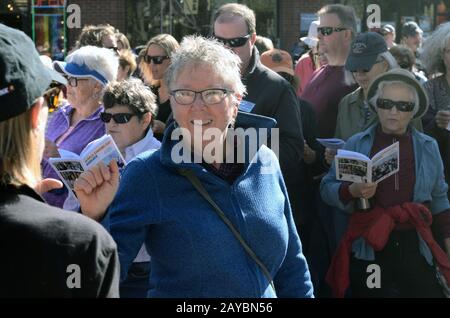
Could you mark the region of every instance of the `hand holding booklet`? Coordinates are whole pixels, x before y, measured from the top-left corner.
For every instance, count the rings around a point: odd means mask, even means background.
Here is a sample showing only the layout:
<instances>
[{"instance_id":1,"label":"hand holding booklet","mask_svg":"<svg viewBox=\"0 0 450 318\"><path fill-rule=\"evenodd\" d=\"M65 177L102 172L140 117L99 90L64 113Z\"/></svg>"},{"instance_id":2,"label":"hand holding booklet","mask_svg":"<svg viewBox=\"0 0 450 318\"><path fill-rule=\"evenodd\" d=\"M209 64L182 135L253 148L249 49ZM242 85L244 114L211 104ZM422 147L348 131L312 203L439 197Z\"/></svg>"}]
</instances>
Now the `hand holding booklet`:
<instances>
[{"instance_id":1,"label":"hand holding booklet","mask_svg":"<svg viewBox=\"0 0 450 318\"><path fill-rule=\"evenodd\" d=\"M74 183L81 173L102 161L107 166L113 159L117 161L119 168L125 166L125 161L113 139L110 135L104 135L104 136L88 144L79 155L70 151L59 149L60 157L58 158L49 158L49 162L67 188L73 193Z\"/></svg>"},{"instance_id":2,"label":"hand holding booklet","mask_svg":"<svg viewBox=\"0 0 450 318\"><path fill-rule=\"evenodd\" d=\"M317 138L316 140L323 146L330 149L335 150L343 148L345 145L345 141L341 139L335 138L331 138L325 139Z\"/></svg>"},{"instance_id":3,"label":"hand holding booklet","mask_svg":"<svg viewBox=\"0 0 450 318\"><path fill-rule=\"evenodd\" d=\"M399 143L397 142L380 151L376 154L371 159L364 155L357 152L339 149L335 157L336 175L337 180L361 183L377 183L383 180L399 171Z\"/></svg>"}]
</instances>

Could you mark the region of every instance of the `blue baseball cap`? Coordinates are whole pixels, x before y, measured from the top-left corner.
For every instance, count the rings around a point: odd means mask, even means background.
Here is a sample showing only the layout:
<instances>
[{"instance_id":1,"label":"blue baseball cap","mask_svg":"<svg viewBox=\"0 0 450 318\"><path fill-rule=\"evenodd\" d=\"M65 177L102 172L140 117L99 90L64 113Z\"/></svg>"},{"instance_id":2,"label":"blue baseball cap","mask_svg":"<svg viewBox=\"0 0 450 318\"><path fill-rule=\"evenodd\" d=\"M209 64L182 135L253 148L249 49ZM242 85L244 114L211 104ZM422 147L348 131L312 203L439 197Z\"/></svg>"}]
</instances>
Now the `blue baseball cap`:
<instances>
[{"instance_id":1,"label":"blue baseball cap","mask_svg":"<svg viewBox=\"0 0 450 318\"><path fill-rule=\"evenodd\" d=\"M351 44L350 51L346 61L345 68L350 71L353 72L364 69L369 71L375 63L377 58L379 54L388 51L386 43L384 39L380 34L373 32L367 32L365 33L358 34Z\"/></svg>"},{"instance_id":2,"label":"blue baseball cap","mask_svg":"<svg viewBox=\"0 0 450 318\"><path fill-rule=\"evenodd\" d=\"M98 72L89 68L84 64L80 65L75 63L71 63L56 61L52 63L55 69L55 70L68 76L78 78L91 78L98 81L103 85L107 85L108 81L105 77Z\"/></svg>"}]
</instances>

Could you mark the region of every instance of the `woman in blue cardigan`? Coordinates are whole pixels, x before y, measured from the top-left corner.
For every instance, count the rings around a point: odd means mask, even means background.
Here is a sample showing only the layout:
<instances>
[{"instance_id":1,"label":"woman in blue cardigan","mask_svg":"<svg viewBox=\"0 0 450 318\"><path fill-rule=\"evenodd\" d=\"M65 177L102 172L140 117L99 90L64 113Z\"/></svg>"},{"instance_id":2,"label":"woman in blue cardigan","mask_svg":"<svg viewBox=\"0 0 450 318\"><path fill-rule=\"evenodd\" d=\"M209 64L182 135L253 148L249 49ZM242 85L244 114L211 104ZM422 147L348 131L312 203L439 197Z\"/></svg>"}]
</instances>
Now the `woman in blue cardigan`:
<instances>
[{"instance_id":1,"label":"woman in blue cardigan","mask_svg":"<svg viewBox=\"0 0 450 318\"><path fill-rule=\"evenodd\" d=\"M427 111L428 101L425 91L420 84L408 70L396 69L382 74L375 78L369 88L368 95L369 105L377 114L380 122L353 136L346 143L345 149L365 154L370 157L394 143L399 142L399 171L377 183L342 182L336 179L336 169L334 164L321 183L321 195L325 202L348 213L349 220L346 232L333 259L327 278L336 296L343 297L349 285L352 297L443 297L444 295L437 279L435 265L439 267L445 281L450 282L450 205L448 199L443 167L436 141L432 138L417 131L410 123L413 118L419 118ZM434 227L432 232L430 227L432 222ZM442 248L435 241L440 241Z\"/></svg>"},{"instance_id":2,"label":"woman in blue cardigan","mask_svg":"<svg viewBox=\"0 0 450 318\"><path fill-rule=\"evenodd\" d=\"M105 215L106 208L113 196L116 185L110 183L111 171L114 175L116 170L99 167L81 177L76 183L80 202L86 193L96 192L99 199L96 206L82 206L84 213L102 222L110 231L118 245L123 279L144 241L152 258L149 297L313 297L313 291L307 264L302 252L301 245L293 220L286 189L276 155L261 142L266 132L275 125L273 119L238 112L238 105L246 90L240 78L238 57L216 41L197 36L191 36L184 39L179 50L172 55L172 62L165 77L170 91L174 123L168 127L160 150L144 153L128 164L123 174L117 194ZM185 176L186 171L196 177L240 235L241 242L212 206L196 188L193 181ZM277 136L272 134L272 147Z\"/></svg>"}]
</instances>

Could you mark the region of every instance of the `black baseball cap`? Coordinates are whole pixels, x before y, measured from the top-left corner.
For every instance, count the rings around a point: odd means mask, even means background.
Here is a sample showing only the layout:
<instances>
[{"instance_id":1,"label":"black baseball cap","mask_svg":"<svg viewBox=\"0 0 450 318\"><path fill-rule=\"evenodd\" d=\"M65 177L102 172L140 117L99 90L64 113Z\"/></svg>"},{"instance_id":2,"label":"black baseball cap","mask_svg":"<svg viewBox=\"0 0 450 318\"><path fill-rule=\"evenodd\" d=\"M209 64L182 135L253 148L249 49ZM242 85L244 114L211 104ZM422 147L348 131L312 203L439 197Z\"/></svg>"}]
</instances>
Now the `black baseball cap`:
<instances>
[{"instance_id":1,"label":"black baseball cap","mask_svg":"<svg viewBox=\"0 0 450 318\"><path fill-rule=\"evenodd\" d=\"M352 42L350 47L350 51L345 64L345 68L350 71L354 72L358 70L370 70L375 63L378 55L381 53L388 51L386 43L383 37L379 34L375 32L367 32L358 34Z\"/></svg>"},{"instance_id":2,"label":"black baseball cap","mask_svg":"<svg viewBox=\"0 0 450 318\"><path fill-rule=\"evenodd\" d=\"M64 84L68 82L59 74L55 71L48 68L41 62L39 55L32 40L23 32L6 26L0 23L0 122L19 115L28 110L35 102L38 97L42 96L53 80Z\"/></svg>"}]
</instances>

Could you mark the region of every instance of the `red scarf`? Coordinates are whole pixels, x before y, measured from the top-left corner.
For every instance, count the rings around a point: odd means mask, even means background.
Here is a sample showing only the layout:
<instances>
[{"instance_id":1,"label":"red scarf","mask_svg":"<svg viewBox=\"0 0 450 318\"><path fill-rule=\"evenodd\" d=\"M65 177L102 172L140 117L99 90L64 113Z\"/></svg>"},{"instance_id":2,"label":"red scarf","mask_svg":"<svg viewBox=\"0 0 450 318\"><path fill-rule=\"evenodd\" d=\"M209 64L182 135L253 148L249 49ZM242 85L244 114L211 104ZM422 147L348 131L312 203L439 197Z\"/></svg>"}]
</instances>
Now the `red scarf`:
<instances>
[{"instance_id":1,"label":"red scarf","mask_svg":"<svg viewBox=\"0 0 450 318\"><path fill-rule=\"evenodd\" d=\"M420 204L407 202L402 204L385 209L380 207L376 207L369 212L361 213L353 213L350 218L348 228L334 256L326 277L326 281L332 288L334 297L344 297L345 292L350 283L349 276L349 265L352 242L359 237L363 237L370 246L376 251L383 250L396 223L408 223L412 224L430 249L432 254L449 286L450 284L450 262L446 254L433 238L430 228L432 221L432 217L431 213L424 205Z\"/></svg>"}]
</instances>

